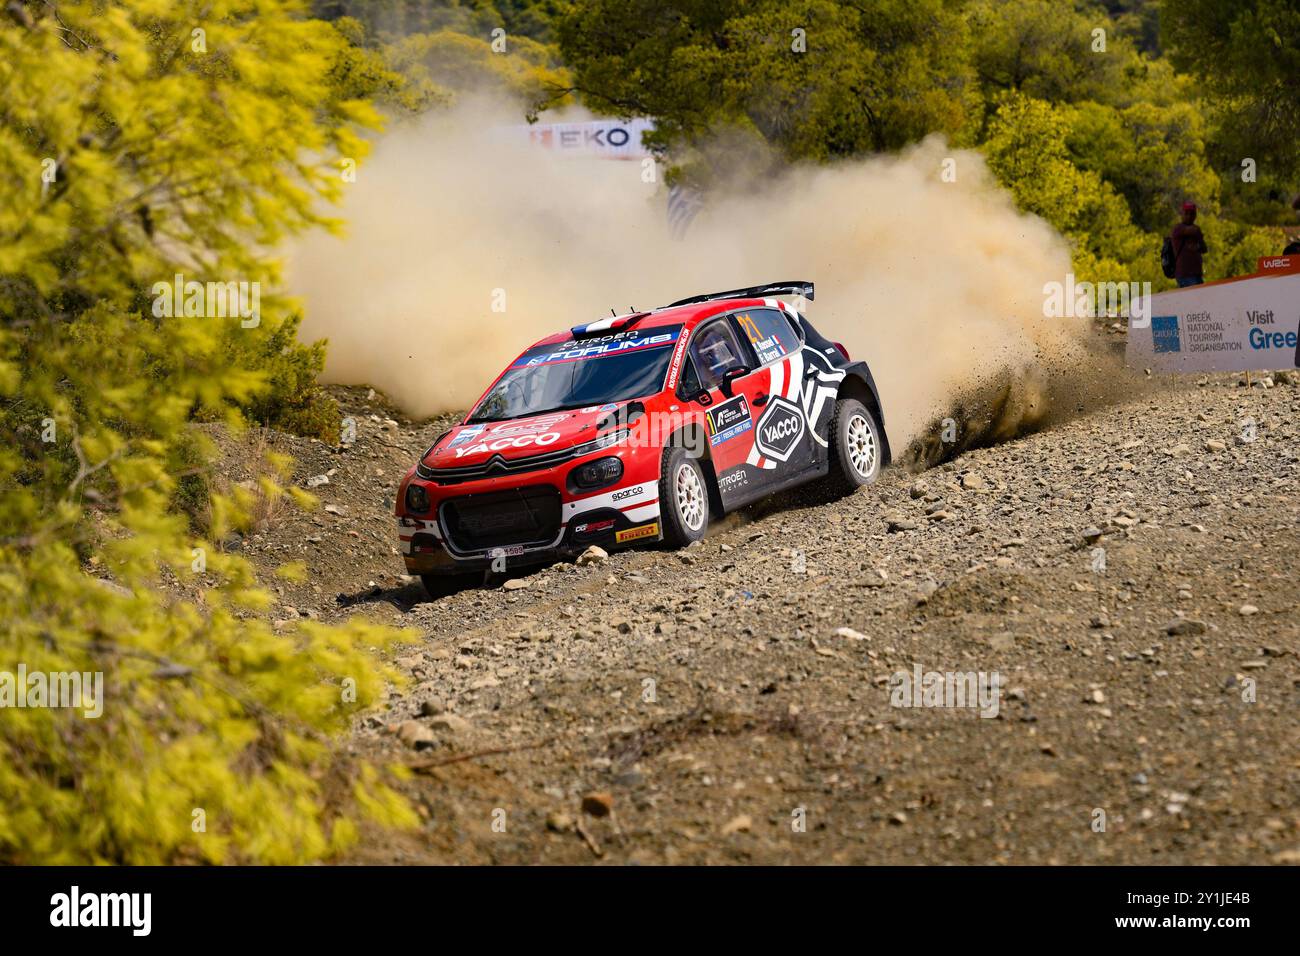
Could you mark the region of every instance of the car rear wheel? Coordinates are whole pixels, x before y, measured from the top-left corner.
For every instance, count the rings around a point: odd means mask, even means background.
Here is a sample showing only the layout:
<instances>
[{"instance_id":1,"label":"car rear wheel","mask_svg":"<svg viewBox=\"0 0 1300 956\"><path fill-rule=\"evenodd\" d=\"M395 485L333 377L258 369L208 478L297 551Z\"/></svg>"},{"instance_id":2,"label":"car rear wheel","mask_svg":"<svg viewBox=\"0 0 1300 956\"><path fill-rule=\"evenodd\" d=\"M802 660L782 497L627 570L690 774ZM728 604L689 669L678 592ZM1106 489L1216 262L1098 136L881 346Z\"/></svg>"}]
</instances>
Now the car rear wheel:
<instances>
[{"instance_id":1,"label":"car rear wheel","mask_svg":"<svg viewBox=\"0 0 1300 956\"><path fill-rule=\"evenodd\" d=\"M846 398L837 401L829 429L830 443L830 468L827 481L838 493L847 494L859 487L874 483L878 478L882 461L880 430L873 414L858 399Z\"/></svg>"},{"instance_id":2,"label":"car rear wheel","mask_svg":"<svg viewBox=\"0 0 1300 956\"><path fill-rule=\"evenodd\" d=\"M664 538L672 547L681 547L704 538L709 519L709 495L705 476L698 460L682 447L665 448L662 464L659 493L661 520Z\"/></svg>"}]
</instances>

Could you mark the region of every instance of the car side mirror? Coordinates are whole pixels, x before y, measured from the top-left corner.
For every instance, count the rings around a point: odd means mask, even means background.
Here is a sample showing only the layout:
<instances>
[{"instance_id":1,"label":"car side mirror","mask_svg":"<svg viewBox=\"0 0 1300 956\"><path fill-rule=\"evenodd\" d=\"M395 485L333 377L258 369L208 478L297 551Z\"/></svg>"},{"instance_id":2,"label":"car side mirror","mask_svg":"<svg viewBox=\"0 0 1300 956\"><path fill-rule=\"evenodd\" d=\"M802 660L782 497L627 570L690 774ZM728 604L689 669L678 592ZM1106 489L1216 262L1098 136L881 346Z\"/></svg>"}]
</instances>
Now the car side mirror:
<instances>
[{"instance_id":1,"label":"car side mirror","mask_svg":"<svg viewBox=\"0 0 1300 956\"><path fill-rule=\"evenodd\" d=\"M719 388L727 398L733 397L733 384L736 379L749 373L749 369L743 366L736 366L727 370L724 374L722 380L719 384Z\"/></svg>"},{"instance_id":2,"label":"car side mirror","mask_svg":"<svg viewBox=\"0 0 1300 956\"><path fill-rule=\"evenodd\" d=\"M692 395L692 400L706 407L712 404L712 398L708 389L703 389L693 396Z\"/></svg>"}]
</instances>

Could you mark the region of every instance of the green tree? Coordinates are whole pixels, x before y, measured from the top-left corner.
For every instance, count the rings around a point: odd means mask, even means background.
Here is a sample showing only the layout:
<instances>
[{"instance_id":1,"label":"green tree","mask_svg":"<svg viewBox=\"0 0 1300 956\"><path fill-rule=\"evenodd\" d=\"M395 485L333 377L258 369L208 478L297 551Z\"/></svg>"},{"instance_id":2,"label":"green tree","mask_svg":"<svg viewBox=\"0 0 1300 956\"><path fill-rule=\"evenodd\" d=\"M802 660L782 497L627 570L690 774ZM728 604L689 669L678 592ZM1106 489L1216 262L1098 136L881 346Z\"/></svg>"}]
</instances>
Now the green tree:
<instances>
[{"instance_id":1,"label":"green tree","mask_svg":"<svg viewBox=\"0 0 1300 956\"><path fill-rule=\"evenodd\" d=\"M523 36L503 38L504 52L495 52L490 39L476 37L449 30L413 35L395 41L384 48L386 63L404 77L413 98L422 99L430 106L450 101L461 91L501 91L521 103L525 112L534 112L544 102L559 105L555 91L568 83L568 76L561 66L553 49Z\"/></svg>"},{"instance_id":2,"label":"green tree","mask_svg":"<svg viewBox=\"0 0 1300 956\"><path fill-rule=\"evenodd\" d=\"M1159 270L1158 261L1151 262L1150 239L1133 225L1126 201L1096 172L1077 166L1067 144L1070 132L1069 117L1065 109L1027 96L1005 95L989 126L988 136L981 147L993 172L1011 192L1020 208L1043 217L1072 241L1076 273L1090 281L1125 281L1152 279Z\"/></svg>"},{"instance_id":3,"label":"green tree","mask_svg":"<svg viewBox=\"0 0 1300 956\"><path fill-rule=\"evenodd\" d=\"M1162 5L1163 40L1175 65L1197 78L1199 94L1217 106L1222 127L1218 143L1224 169L1236 169L1243 158L1253 158L1263 167L1272 167L1289 176L1300 175L1300 37L1300 4L1295 0L1239 0L1230 4L1214 0L1180 0Z\"/></svg>"},{"instance_id":4,"label":"green tree","mask_svg":"<svg viewBox=\"0 0 1300 956\"><path fill-rule=\"evenodd\" d=\"M979 81L990 96L1009 90L1051 102L1071 102L1081 100L1115 101L1132 95L1133 81L1144 76L1146 66L1127 39L1117 34L1103 9L1090 6L1080 9L1058 0L978 0L967 9L970 38L970 58Z\"/></svg>"},{"instance_id":5,"label":"green tree","mask_svg":"<svg viewBox=\"0 0 1300 956\"><path fill-rule=\"evenodd\" d=\"M1198 116L1190 107L1169 111L1145 103L1120 110L1094 103L1057 105L1023 96L1003 96L981 147L994 173L1012 193L1019 207L1043 217L1068 237L1074 249L1074 270L1081 279L1106 282L1151 281L1157 288L1172 285L1160 271L1158 257L1161 240L1175 221L1177 204L1190 197L1202 205L1200 223L1212 245L1206 272L1214 278L1253 272L1257 257L1279 251L1277 230L1254 229L1221 216L1217 199L1220 181L1205 163Z\"/></svg>"},{"instance_id":6,"label":"green tree","mask_svg":"<svg viewBox=\"0 0 1300 956\"><path fill-rule=\"evenodd\" d=\"M691 144L723 125L747 129L789 159L826 158L901 147L931 131L959 132L966 120L967 92L961 55L964 27L952 4L936 0L884 0L866 8L820 0L742 2L734 0L579 0L556 28L561 49L575 77L571 89L598 110L656 117L655 147Z\"/></svg>"},{"instance_id":7,"label":"green tree","mask_svg":"<svg viewBox=\"0 0 1300 956\"><path fill-rule=\"evenodd\" d=\"M1161 55L1160 28L1160 0L1102 0L1102 4L1112 19L1118 31L1132 40L1139 49L1153 56Z\"/></svg>"},{"instance_id":8,"label":"green tree","mask_svg":"<svg viewBox=\"0 0 1300 956\"><path fill-rule=\"evenodd\" d=\"M489 41L493 29L502 28L512 37L525 37L546 45L552 41L552 23L566 6L566 0L478 0L471 2L456 0L314 0L313 9L314 14L328 21L350 16L364 23L367 33L377 35L385 42L393 42L409 35L446 30Z\"/></svg>"},{"instance_id":9,"label":"green tree","mask_svg":"<svg viewBox=\"0 0 1300 956\"><path fill-rule=\"evenodd\" d=\"M1134 221L1143 231L1160 233L1171 226L1181 202L1190 199L1207 206L1218 206L1220 180L1210 167L1205 154L1206 124L1200 112L1190 102L1161 107L1144 101L1122 109L1087 101L1068 108L1064 114L1068 123L1066 144L1073 161L1079 168L1097 173L1126 199Z\"/></svg>"}]
</instances>

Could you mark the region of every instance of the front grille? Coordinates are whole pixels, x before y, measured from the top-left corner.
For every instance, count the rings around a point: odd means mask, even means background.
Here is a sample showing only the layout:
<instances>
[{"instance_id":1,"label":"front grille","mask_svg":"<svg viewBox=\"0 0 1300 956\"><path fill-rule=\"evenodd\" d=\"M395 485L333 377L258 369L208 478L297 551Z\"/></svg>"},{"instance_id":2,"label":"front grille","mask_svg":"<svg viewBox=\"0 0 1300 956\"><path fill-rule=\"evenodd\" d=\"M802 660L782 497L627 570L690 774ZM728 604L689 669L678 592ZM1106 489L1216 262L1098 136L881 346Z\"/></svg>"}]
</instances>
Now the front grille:
<instances>
[{"instance_id":1,"label":"front grille","mask_svg":"<svg viewBox=\"0 0 1300 956\"><path fill-rule=\"evenodd\" d=\"M447 541L454 550L462 553L482 551L500 547L547 544L554 540L559 532L562 510L560 493L554 488L549 486L533 486L508 491L466 496L450 499L442 504L440 511L441 524Z\"/></svg>"},{"instance_id":2,"label":"front grille","mask_svg":"<svg viewBox=\"0 0 1300 956\"><path fill-rule=\"evenodd\" d=\"M577 449L568 448L542 454L512 459L507 459L496 453L484 462L473 465L445 468L430 468L421 462L417 466L417 476L443 484L453 484L488 477L516 474L557 466L573 458Z\"/></svg>"},{"instance_id":3,"label":"front grille","mask_svg":"<svg viewBox=\"0 0 1300 956\"><path fill-rule=\"evenodd\" d=\"M456 467L432 468L421 462L417 463L416 475L424 480L445 484L453 484L485 478L519 474L554 467L597 450L615 445L625 436L625 432L614 432L584 444L534 455L509 459L497 453L479 464Z\"/></svg>"}]
</instances>

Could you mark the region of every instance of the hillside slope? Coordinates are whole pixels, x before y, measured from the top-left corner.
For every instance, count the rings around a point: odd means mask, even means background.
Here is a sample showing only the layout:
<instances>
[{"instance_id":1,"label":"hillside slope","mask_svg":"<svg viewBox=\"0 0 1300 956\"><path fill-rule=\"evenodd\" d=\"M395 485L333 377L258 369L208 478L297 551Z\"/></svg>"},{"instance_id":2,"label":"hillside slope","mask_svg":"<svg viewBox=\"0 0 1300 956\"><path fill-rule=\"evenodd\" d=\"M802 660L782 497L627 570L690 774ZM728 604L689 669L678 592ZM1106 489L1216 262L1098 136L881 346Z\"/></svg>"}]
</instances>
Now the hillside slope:
<instances>
[{"instance_id":1,"label":"hillside slope","mask_svg":"<svg viewBox=\"0 0 1300 956\"><path fill-rule=\"evenodd\" d=\"M412 683L356 726L353 751L418 767L406 788L427 822L418 834L371 834L354 859L367 862L1259 863L1300 861L1300 742L1295 715L1300 693L1297 530L1300 526L1300 393L1289 384L1247 390L1226 376L1185 384L998 446L975 451L917 477L892 468L876 486L829 505L781 501L718 523L706 541L684 552L626 551L597 566L554 565L506 587L474 588L434 601L400 572L389 499L402 472L443 426L395 421L380 397L352 388L337 393L358 424L358 442L344 450L273 435L270 443L298 456L297 481L335 470L315 491L337 513L277 514L265 533L237 544L264 568L305 557L312 573L305 585L282 585L275 617L363 615L417 629L422 639L397 656ZM894 708L889 678L916 665L929 672L997 671L1004 689L996 718L965 708Z\"/></svg>"}]
</instances>

